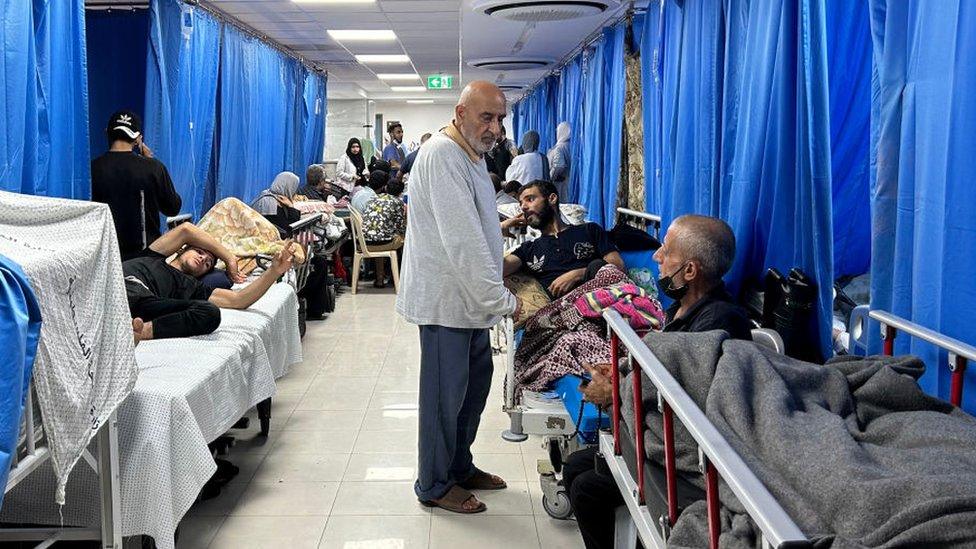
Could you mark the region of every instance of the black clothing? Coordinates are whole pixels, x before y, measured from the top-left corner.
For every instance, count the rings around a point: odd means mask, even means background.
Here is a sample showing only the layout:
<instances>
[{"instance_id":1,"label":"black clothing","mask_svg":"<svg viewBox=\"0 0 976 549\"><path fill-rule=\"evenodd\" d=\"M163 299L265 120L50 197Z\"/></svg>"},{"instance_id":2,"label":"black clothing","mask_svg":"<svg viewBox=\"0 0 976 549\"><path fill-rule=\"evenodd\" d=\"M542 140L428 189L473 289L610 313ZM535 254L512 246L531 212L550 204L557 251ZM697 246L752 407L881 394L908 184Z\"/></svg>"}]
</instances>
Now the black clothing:
<instances>
[{"instance_id":1,"label":"black clothing","mask_svg":"<svg viewBox=\"0 0 976 549\"><path fill-rule=\"evenodd\" d=\"M108 151L91 162L92 190L92 201L108 204L112 213L123 261L133 257L146 248L161 235L159 214L174 216L179 214L182 202L164 165L157 160L129 152Z\"/></svg>"},{"instance_id":2,"label":"black clothing","mask_svg":"<svg viewBox=\"0 0 976 549\"><path fill-rule=\"evenodd\" d=\"M290 237L290 225L301 220L301 212L294 208L279 203L275 214L267 214L263 216L278 228L281 238L285 239Z\"/></svg>"},{"instance_id":3,"label":"black clothing","mask_svg":"<svg viewBox=\"0 0 976 549\"><path fill-rule=\"evenodd\" d=\"M146 250L141 256L127 261L123 263L123 274L127 281L127 291L129 279L134 278L142 282L140 286L153 295L161 297L176 299L207 300L212 292L197 279L168 264L165 256L152 250Z\"/></svg>"},{"instance_id":4,"label":"black clothing","mask_svg":"<svg viewBox=\"0 0 976 549\"><path fill-rule=\"evenodd\" d=\"M675 302L666 310L665 332L701 332L719 329L724 330L734 339L751 340L751 331L753 326L744 309L736 304L726 289L724 283L720 283L695 304L681 318L674 318L681 303Z\"/></svg>"},{"instance_id":5,"label":"black clothing","mask_svg":"<svg viewBox=\"0 0 976 549\"><path fill-rule=\"evenodd\" d=\"M356 138L350 138L347 144L347 147L345 152L349 159L352 161L356 168L356 173L361 174L366 168L366 164L362 152L361 142ZM360 145L360 152L354 155L351 151L353 144Z\"/></svg>"},{"instance_id":6,"label":"black clothing","mask_svg":"<svg viewBox=\"0 0 976 549\"><path fill-rule=\"evenodd\" d=\"M495 174L505 182L506 171L514 159L506 146L507 139L501 143L497 143L488 153L485 157L488 164L488 171ZM529 182L520 182L524 184Z\"/></svg>"},{"instance_id":7,"label":"black clothing","mask_svg":"<svg viewBox=\"0 0 976 549\"><path fill-rule=\"evenodd\" d=\"M512 253L521 260L525 268L536 277L544 288L548 288L551 283L560 276L573 269L586 268L594 259L601 259L609 253L617 250L602 227L594 223L587 223L582 225L573 225L567 226L555 236L543 235L536 239L523 244Z\"/></svg>"},{"instance_id":8,"label":"black clothing","mask_svg":"<svg viewBox=\"0 0 976 549\"><path fill-rule=\"evenodd\" d=\"M310 200L316 200L325 201L326 197L315 186L307 184L300 189L298 194L300 194L304 196Z\"/></svg>"},{"instance_id":9,"label":"black clothing","mask_svg":"<svg viewBox=\"0 0 976 549\"><path fill-rule=\"evenodd\" d=\"M604 459L597 456L598 447L592 447L572 453L563 466L563 484L570 498L580 532L587 549L610 549L614 548L615 511L617 507L625 503L612 476L599 473L595 465L595 459Z\"/></svg>"},{"instance_id":10,"label":"black clothing","mask_svg":"<svg viewBox=\"0 0 976 549\"><path fill-rule=\"evenodd\" d=\"M153 323L154 338L187 337L212 333L220 324L220 309L207 301L213 291L198 280L169 265L166 261L166 257L152 250L146 250L142 256L123 262L123 271L131 316Z\"/></svg>"}]
</instances>

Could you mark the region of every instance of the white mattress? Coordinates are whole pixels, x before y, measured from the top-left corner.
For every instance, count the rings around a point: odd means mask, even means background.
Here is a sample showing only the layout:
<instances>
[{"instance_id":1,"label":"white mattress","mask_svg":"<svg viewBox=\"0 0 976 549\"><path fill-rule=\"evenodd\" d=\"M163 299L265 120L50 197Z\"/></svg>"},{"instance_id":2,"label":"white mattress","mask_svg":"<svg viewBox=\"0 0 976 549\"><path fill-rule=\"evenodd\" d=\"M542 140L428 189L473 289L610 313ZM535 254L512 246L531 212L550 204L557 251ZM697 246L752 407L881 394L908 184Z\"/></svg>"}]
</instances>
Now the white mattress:
<instances>
[{"instance_id":1,"label":"white mattress","mask_svg":"<svg viewBox=\"0 0 976 549\"><path fill-rule=\"evenodd\" d=\"M119 432L123 536L143 534L152 536L160 549L173 549L175 528L216 468L206 444L227 431L251 406L274 395L276 378L286 374L290 366L303 360L297 317L297 298L290 284L276 284L252 307L246 311L223 310L220 328L209 336L141 342L135 351L140 373L131 395L119 408ZM59 523L57 507L36 508L38 490L46 490L46 473L21 485L29 485L30 491L15 490L5 500L3 520ZM81 480L69 483L69 502L64 511L65 525L76 525L97 517L98 494L94 476L86 471Z\"/></svg>"}]
</instances>

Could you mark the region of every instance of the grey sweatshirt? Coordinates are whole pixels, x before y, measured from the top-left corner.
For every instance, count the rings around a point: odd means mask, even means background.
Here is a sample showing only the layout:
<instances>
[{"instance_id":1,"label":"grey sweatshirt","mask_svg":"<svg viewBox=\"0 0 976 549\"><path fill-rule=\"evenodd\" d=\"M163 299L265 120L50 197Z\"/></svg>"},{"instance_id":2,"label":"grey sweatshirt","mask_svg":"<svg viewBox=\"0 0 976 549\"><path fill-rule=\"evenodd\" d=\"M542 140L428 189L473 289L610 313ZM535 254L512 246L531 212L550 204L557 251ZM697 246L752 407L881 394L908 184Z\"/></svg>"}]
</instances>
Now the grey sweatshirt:
<instances>
[{"instance_id":1,"label":"grey sweatshirt","mask_svg":"<svg viewBox=\"0 0 976 549\"><path fill-rule=\"evenodd\" d=\"M452 124L442 133L436 134L421 148L411 172L408 218L401 287L397 295L396 310L409 322L420 325L436 325L454 328L478 329L494 326L502 315L512 314L516 306L516 299L502 284L503 243L493 187L484 160L476 156L471 149L459 143L460 135Z\"/></svg>"}]
</instances>

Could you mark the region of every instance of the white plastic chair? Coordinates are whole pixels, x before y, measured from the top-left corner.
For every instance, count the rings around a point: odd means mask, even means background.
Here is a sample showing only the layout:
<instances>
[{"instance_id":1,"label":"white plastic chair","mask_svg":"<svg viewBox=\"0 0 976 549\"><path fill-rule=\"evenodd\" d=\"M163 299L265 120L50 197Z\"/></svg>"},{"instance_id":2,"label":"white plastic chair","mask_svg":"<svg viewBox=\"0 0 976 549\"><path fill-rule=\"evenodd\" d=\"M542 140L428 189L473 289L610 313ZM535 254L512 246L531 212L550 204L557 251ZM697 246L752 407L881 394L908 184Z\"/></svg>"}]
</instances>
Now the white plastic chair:
<instances>
[{"instance_id":1,"label":"white plastic chair","mask_svg":"<svg viewBox=\"0 0 976 549\"><path fill-rule=\"evenodd\" d=\"M386 258L390 260L395 291L398 292L399 280L399 271L396 250L400 248L402 244L390 249L385 249L390 245L379 245L371 248L365 241L362 216L357 210L350 206L350 219L353 233L354 251L353 268L351 285L353 296L357 293L359 273L362 260L367 259L379 259Z\"/></svg>"}]
</instances>

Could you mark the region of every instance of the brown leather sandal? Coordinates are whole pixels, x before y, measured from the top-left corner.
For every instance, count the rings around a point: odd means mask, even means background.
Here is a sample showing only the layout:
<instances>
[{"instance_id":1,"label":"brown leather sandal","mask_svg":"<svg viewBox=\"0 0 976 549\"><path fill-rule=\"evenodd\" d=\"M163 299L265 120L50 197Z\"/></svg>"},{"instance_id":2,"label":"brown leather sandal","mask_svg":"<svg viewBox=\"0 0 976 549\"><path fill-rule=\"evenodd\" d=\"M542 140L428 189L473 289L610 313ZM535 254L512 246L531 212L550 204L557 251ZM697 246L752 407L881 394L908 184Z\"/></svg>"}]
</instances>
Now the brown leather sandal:
<instances>
[{"instance_id":1,"label":"brown leather sandal","mask_svg":"<svg viewBox=\"0 0 976 549\"><path fill-rule=\"evenodd\" d=\"M507 488L506 482L498 476L482 471L478 470L470 477L457 485L468 490L499 490Z\"/></svg>"},{"instance_id":2,"label":"brown leather sandal","mask_svg":"<svg viewBox=\"0 0 976 549\"><path fill-rule=\"evenodd\" d=\"M463 514L471 514L480 513L486 511L487 507L483 502L478 501L476 497L469 491L459 486L455 485L442 498L431 500L420 500L421 504L427 507L439 507L448 511ZM473 508L467 508L463 505L472 500L479 504Z\"/></svg>"}]
</instances>

